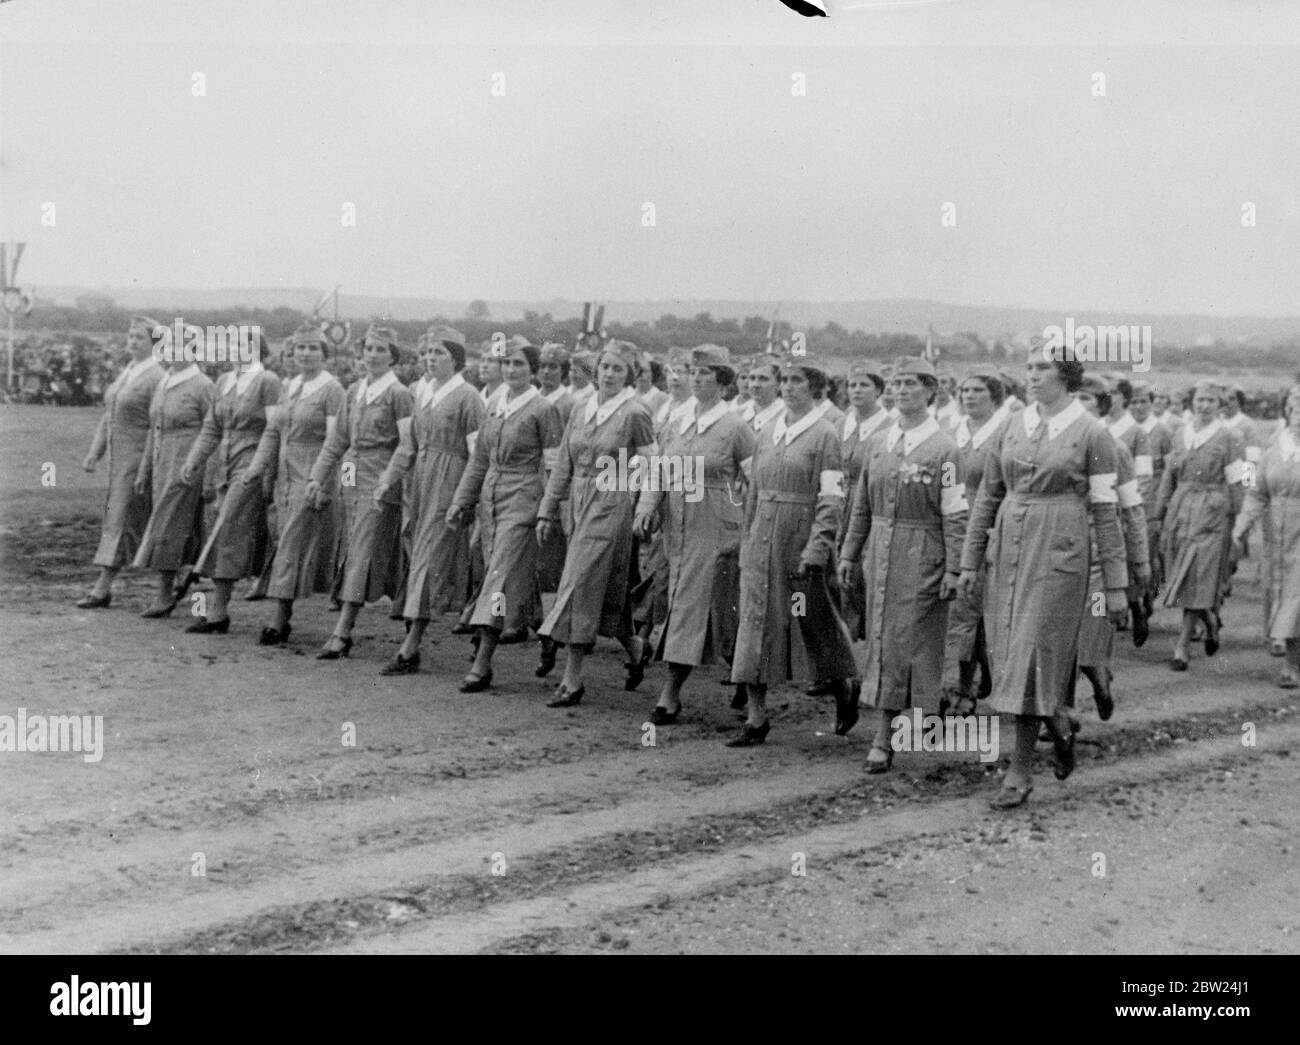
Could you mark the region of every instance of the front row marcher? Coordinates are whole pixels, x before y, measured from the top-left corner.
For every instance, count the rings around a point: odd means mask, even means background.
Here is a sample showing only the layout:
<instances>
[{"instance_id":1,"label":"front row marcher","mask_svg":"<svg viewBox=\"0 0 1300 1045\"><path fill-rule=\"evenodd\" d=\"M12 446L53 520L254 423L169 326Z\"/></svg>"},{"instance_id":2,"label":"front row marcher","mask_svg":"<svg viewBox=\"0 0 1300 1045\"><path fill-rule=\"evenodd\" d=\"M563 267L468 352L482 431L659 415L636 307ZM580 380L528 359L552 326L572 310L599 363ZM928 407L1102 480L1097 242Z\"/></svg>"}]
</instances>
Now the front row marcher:
<instances>
[{"instance_id":1,"label":"front row marcher","mask_svg":"<svg viewBox=\"0 0 1300 1045\"><path fill-rule=\"evenodd\" d=\"M1125 548L1117 513L1117 458L1114 439L1073 397L1083 380L1083 365L1075 359L1050 359L1038 338L1029 353L1027 388L1031 403L1006 425L996 450L990 453L967 530L959 586L967 595L976 591L980 563L989 555L985 618L993 676L992 707L1015 722L1015 746L1001 791L991 802L996 809L1022 805L1032 790L1032 761L1040 724L1046 725L1054 743L1057 779L1066 779L1074 769L1074 736L1067 710L1074 687L1080 626L1088 605L1091 547L1094 538L1104 580L1107 616L1118 625L1126 608Z\"/></svg>"}]
</instances>

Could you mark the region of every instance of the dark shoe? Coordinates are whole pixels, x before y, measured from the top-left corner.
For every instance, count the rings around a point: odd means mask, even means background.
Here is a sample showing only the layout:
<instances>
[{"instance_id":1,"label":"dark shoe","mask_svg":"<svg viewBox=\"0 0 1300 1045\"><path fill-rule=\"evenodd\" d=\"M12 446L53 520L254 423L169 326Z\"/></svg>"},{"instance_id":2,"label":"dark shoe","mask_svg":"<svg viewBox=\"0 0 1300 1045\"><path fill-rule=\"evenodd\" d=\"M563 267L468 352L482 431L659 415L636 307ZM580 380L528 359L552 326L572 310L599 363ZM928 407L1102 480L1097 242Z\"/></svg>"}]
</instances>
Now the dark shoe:
<instances>
[{"instance_id":1,"label":"dark shoe","mask_svg":"<svg viewBox=\"0 0 1300 1045\"><path fill-rule=\"evenodd\" d=\"M860 682L855 680L851 683L844 680L837 680L834 687L836 692L837 718L835 729L835 735L844 736L855 726L859 719L859 712Z\"/></svg>"},{"instance_id":2,"label":"dark shoe","mask_svg":"<svg viewBox=\"0 0 1300 1045\"><path fill-rule=\"evenodd\" d=\"M770 730L770 720L765 720L761 726L755 728L745 723L739 736L725 744L730 748L740 748L760 745L764 742Z\"/></svg>"},{"instance_id":3,"label":"dark shoe","mask_svg":"<svg viewBox=\"0 0 1300 1045\"><path fill-rule=\"evenodd\" d=\"M1006 809L1015 808L1025 803L1033 789L1032 785L1021 788L1004 786L989 802L990 807L994 809Z\"/></svg>"},{"instance_id":4,"label":"dark shoe","mask_svg":"<svg viewBox=\"0 0 1300 1045\"><path fill-rule=\"evenodd\" d=\"M962 694L957 700L952 709L952 714L956 717L968 717L976 714L977 708L977 699L967 694Z\"/></svg>"},{"instance_id":5,"label":"dark shoe","mask_svg":"<svg viewBox=\"0 0 1300 1045\"><path fill-rule=\"evenodd\" d=\"M487 673L481 676L472 672L466 675L458 691L464 693L470 693L481 692L490 688L494 674L490 668Z\"/></svg>"},{"instance_id":6,"label":"dark shoe","mask_svg":"<svg viewBox=\"0 0 1300 1045\"><path fill-rule=\"evenodd\" d=\"M651 724L656 726L676 723L681 711L681 705L679 704L678 708L671 712L661 706L657 706L653 709L649 720Z\"/></svg>"},{"instance_id":7,"label":"dark shoe","mask_svg":"<svg viewBox=\"0 0 1300 1045\"><path fill-rule=\"evenodd\" d=\"M380 674L384 676L397 676L417 673L420 662L420 654L418 651L409 658L403 657L399 651L396 655L395 660L381 669Z\"/></svg>"},{"instance_id":8,"label":"dark shoe","mask_svg":"<svg viewBox=\"0 0 1300 1045\"><path fill-rule=\"evenodd\" d=\"M644 677L646 665L648 664L651 654L650 646L647 640L641 638L641 656L634 662L629 662L624 665L627 675L624 687L626 691L633 691L637 689Z\"/></svg>"},{"instance_id":9,"label":"dark shoe","mask_svg":"<svg viewBox=\"0 0 1300 1045\"><path fill-rule=\"evenodd\" d=\"M1207 657L1216 655L1220 646L1219 639L1219 631L1220 625L1217 613L1206 614L1205 640L1204 644Z\"/></svg>"},{"instance_id":10,"label":"dark shoe","mask_svg":"<svg viewBox=\"0 0 1300 1045\"><path fill-rule=\"evenodd\" d=\"M279 629L268 626L263 628L259 638L259 645L268 646L283 645L287 640L291 631L291 625L286 624L283 629Z\"/></svg>"},{"instance_id":11,"label":"dark shoe","mask_svg":"<svg viewBox=\"0 0 1300 1045\"><path fill-rule=\"evenodd\" d=\"M245 601L261 601L265 600L267 596L255 589L255 590L249 592L244 598Z\"/></svg>"},{"instance_id":12,"label":"dark shoe","mask_svg":"<svg viewBox=\"0 0 1300 1045\"><path fill-rule=\"evenodd\" d=\"M1094 685L1094 697L1099 719L1106 722L1113 716L1114 704L1110 688L1110 684L1113 679L1113 675L1110 669L1106 667L1104 677L1099 679L1100 685Z\"/></svg>"},{"instance_id":13,"label":"dark shoe","mask_svg":"<svg viewBox=\"0 0 1300 1045\"><path fill-rule=\"evenodd\" d=\"M108 608L111 603L111 592L102 596L87 595L75 603L76 608L89 609L95 609Z\"/></svg>"},{"instance_id":14,"label":"dark shoe","mask_svg":"<svg viewBox=\"0 0 1300 1045\"><path fill-rule=\"evenodd\" d=\"M160 604L156 603L140 614L141 617L147 619L158 619L170 616L176 605L175 601L164 604Z\"/></svg>"},{"instance_id":15,"label":"dark shoe","mask_svg":"<svg viewBox=\"0 0 1300 1045\"><path fill-rule=\"evenodd\" d=\"M209 621L204 615L185 629L187 633L196 634L226 634L229 629L230 621L228 617L216 622Z\"/></svg>"},{"instance_id":16,"label":"dark shoe","mask_svg":"<svg viewBox=\"0 0 1300 1045\"><path fill-rule=\"evenodd\" d=\"M1133 646L1140 649L1145 643L1149 635L1149 623L1142 604L1138 602L1129 603L1132 623Z\"/></svg>"},{"instance_id":17,"label":"dark shoe","mask_svg":"<svg viewBox=\"0 0 1300 1045\"><path fill-rule=\"evenodd\" d=\"M349 656L353 642L351 637L340 639L332 635L326 645L317 655L316 659L327 660L333 660ZM335 641L341 642L341 647L337 649L331 648L329 644Z\"/></svg>"},{"instance_id":18,"label":"dark shoe","mask_svg":"<svg viewBox=\"0 0 1300 1045\"><path fill-rule=\"evenodd\" d=\"M1042 743L1053 743L1054 735L1045 723L1040 730L1038 741ZM1077 734L1081 728L1081 722L1071 714L1069 716L1071 732Z\"/></svg>"},{"instance_id":19,"label":"dark shoe","mask_svg":"<svg viewBox=\"0 0 1300 1045\"><path fill-rule=\"evenodd\" d=\"M451 634L456 635L466 635L474 633L474 627L466 621L459 621L451 630Z\"/></svg>"},{"instance_id":20,"label":"dark shoe","mask_svg":"<svg viewBox=\"0 0 1300 1045\"><path fill-rule=\"evenodd\" d=\"M561 683L556 692L556 698L546 704L547 708L560 708L577 706L585 693L585 684L571 692Z\"/></svg>"},{"instance_id":21,"label":"dark shoe","mask_svg":"<svg viewBox=\"0 0 1300 1045\"><path fill-rule=\"evenodd\" d=\"M1053 736L1053 743L1055 759L1054 775L1058 780L1063 781L1071 775L1075 767L1075 744L1076 736L1075 731L1072 727L1068 734L1068 740L1062 741Z\"/></svg>"},{"instance_id":22,"label":"dark shoe","mask_svg":"<svg viewBox=\"0 0 1300 1045\"><path fill-rule=\"evenodd\" d=\"M876 775L886 773L892 766L894 751L890 750L886 751L873 745L867 759L865 770L868 775ZM870 756L879 752L885 755L885 759L872 759Z\"/></svg>"},{"instance_id":23,"label":"dark shoe","mask_svg":"<svg viewBox=\"0 0 1300 1045\"><path fill-rule=\"evenodd\" d=\"M336 613L342 611L342 602L332 597L329 606L330 612Z\"/></svg>"},{"instance_id":24,"label":"dark shoe","mask_svg":"<svg viewBox=\"0 0 1300 1045\"><path fill-rule=\"evenodd\" d=\"M1280 640L1272 640L1269 645L1269 652L1272 657L1282 657L1286 655L1286 645L1284 641Z\"/></svg>"},{"instance_id":25,"label":"dark shoe","mask_svg":"<svg viewBox=\"0 0 1300 1045\"><path fill-rule=\"evenodd\" d=\"M831 680L820 680L812 683L806 687L805 693L810 696L823 696L831 694L834 690L834 682Z\"/></svg>"},{"instance_id":26,"label":"dark shoe","mask_svg":"<svg viewBox=\"0 0 1300 1045\"><path fill-rule=\"evenodd\" d=\"M1283 670L1279 678L1278 684L1279 688L1290 690L1300 687L1300 677L1297 676L1296 672L1289 668Z\"/></svg>"},{"instance_id":27,"label":"dark shoe","mask_svg":"<svg viewBox=\"0 0 1300 1045\"><path fill-rule=\"evenodd\" d=\"M736 690L730 702L730 708L734 710L743 711L748 708L748 700L747 687L743 684L738 683Z\"/></svg>"},{"instance_id":28,"label":"dark shoe","mask_svg":"<svg viewBox=\"0 0 1300 1045\"><path fill-rule=\"evenodd\" d=\"M521 628L519 629L511 629L502 631L498 640L498 645L507 645L524 643L528 641L528 628Z\"/></svg>"},{"instance_id":29,"label":"dark shoe","mask_svg":"<svg viewBox=\"0 0 1300 1045\"><path fill-rule=\"evenodd\" d=\"M558 643L547 637L540 638L541 650L538 667L535 671L535 676L541 678L546 677L555 667L558 649Z\"/></svg>"},{"instance_id":30,"label":"dark shoe","mask_svg":"<svg viewBox=\"0 0 1300 1045\"><path fill-rule=\"evenodd\" d=\"M1188 670L1188 661L1177 656L1171 657L1170 666L1171 670L1178 672L1184 672Z\"/></svg>"}]
</instances>

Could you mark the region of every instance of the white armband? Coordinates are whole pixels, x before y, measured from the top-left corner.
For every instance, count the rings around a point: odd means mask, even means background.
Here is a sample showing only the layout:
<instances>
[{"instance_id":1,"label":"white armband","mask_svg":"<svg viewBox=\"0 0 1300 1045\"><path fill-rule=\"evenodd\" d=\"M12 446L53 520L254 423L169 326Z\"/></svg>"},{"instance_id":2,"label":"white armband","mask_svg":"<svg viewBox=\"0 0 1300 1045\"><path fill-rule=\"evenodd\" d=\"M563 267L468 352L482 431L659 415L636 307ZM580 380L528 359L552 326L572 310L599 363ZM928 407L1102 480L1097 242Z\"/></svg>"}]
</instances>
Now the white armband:
<instances>
[{"instance_id":1,"label":"white armband","mask_svg":"<svg viewBox=\"0 0 1300 1045\"><path fill-rule=\"evenodd\" d=\"M1117 473L1102 473L1089 476L1089 497L1092 504L1114 504L1118 500L1116 488L1117 480Z\"/></svg>"},{"instance_id":2,"label":"white armband","mask_svg":"<svg viewBox=\"0 0 1300 1045\"><path fill-rule=\"evenodd\" d=\"M752 472L753 456L751 455L740 462L740 469L747 481L750 477Z\"/></svg>"},{"instance_id":3,"label":"white armband","mask_svg":"<svg viewBox=\"0 0 1300 1045\"><path fill-rule=\"evenodd\" d=\"M965 494L965 489L964 485L941 487L941 514L947 516L970 510Z\"/></svg>"},{"instance_id":4,"label":"white armband","mask_svg":"<svg viewBox=\"0 0 1300 1045\"><path fill-rule=\"evenodd\" d=\"M477 429L467 435L466 439L469 456L474 457L479 433Z\"/></svg>"},{"instance_id":5,"label":"white armband","mask_svg":"<svg viewBox=\"0 0 1300 1045\"><path fill-rule=\"evenodd\" d=\"M1133 461L1135 477L1142 478L1152 477L1154 475L1153 460L1150 455L1143 454L1135 456Z\"/></svg>"},{"instance_id":6,"label":"white armband","mask_svg":"<svg viewBox=\"0 0 1300 1045\"><path fill-rule=\"evenodd\" d=\"M328 441L334 434L336 430L338 420L337 415L326 416L326 440Z\"/></svg>"},{"instance_id":7,"label":"white armband","mask_svg":"<svg viewBox=\"0 0 1300 1045\"><path fill-rule=\"evenodd\" d=\"M547 471L553 471L558 463L559 455L559 447L551 447L543 450L543 458L544 466Z\"/></svg>"},{"instance_id":8,"label":"white armband","mask_svg":"<svg viewBox=\"0 0 1300 1045\"><path fill-rule=\"evenodd\" d=\"M1117 491L1118 503L1122 508L1129 509L1143 505L1143 501L1138 489L1137 480L1133 479L1118 486Z\"/></svg>"},{"instance_id":9,"label":"white armband","mask_svg":"<svg viewBox=\"0 0 1300 1045\"><path fill-rule=\"evenodd\" d=\"M833 496L841 498L845 497L843 472L839 470L823 470L820 474L820 483L819 496Z\"/></svg>"},{"instance_id":10,"label":"white armband","mask_svg":"<svg viewBox=\"0 0 1300 1045\"><path fill-rule=\"evenodd\" d=\"M1258 463L1261 459L1261 449L1256 446L1245 446L1245 460L1252 463Z\"/></svg>"},{"instance_id":11,"label":"white armband","mask_svg":"<svg viewBox=\"0 0 1300 1045\"><path fill-rule=\"evenodd\" d=\"M1253 480L1255 466L1253 462L1242 461L1238 460L1229 463L1224 469L1225 481L1229 484L1248 484L1247 475Z\"/></svg>"},{"instance_id":12,"label":"white armband","mask_svg":"<svg viewBox=\"0 0 1300 1045\"><path fill-rule=\"evenodd\" d=\"M409 415L408 417L397 419L397 427L399 439L404 442L410 442L411 437L412 419Z\"/></svg>"}]
</instances>

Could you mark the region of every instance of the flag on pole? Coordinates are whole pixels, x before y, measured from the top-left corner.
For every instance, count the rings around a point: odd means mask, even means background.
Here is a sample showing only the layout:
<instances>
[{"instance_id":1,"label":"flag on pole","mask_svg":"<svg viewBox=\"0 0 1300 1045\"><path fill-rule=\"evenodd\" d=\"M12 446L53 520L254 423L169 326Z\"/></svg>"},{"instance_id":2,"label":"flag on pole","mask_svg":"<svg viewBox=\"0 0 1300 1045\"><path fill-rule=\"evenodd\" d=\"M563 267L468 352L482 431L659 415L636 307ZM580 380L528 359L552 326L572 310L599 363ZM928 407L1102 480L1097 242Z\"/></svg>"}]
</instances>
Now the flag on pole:
<instances>
[{"instance_id":1,"label":"flag on pole","mask_svg":"<svg viewBox=\"0 0 1300 1045\"><path fill-rule=\"evenodd\" d=\"M932 362L937 360L939 354L933 343L933 329L931 324L927 329L927 336L924 354L924 358Z\"/></svg>"}]
</instances>

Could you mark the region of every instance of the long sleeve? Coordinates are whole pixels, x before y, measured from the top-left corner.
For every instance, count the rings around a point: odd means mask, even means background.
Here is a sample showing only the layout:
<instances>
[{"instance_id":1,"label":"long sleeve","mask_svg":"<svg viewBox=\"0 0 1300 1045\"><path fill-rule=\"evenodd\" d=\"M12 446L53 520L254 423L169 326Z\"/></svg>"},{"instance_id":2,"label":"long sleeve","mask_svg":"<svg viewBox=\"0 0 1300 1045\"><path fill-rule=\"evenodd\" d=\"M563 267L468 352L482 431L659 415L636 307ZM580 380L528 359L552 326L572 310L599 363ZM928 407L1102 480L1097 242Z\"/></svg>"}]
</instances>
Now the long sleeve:
<instances>
[{"instance_id":1,"label":"long sleeve","mask_svg":"<svg viewBox=\"0 0 1300 1045\"><path fill-rule=\"evenodd\" d=\"M1151 440L1147 433L1137 428L1132 452L1134 476L1136 480L1138 489L1144 500L1148 498L1153 481L1153 464Z\"/></svg>"},{"instance_id":2,"label":"long sleeve","mask_svg":"<svg viewBox=\"0 0 1300 1045\"><path fill-rule=\"evenodd\" d=\"M863 547L870 534L872 520L868 492L869 454L860 470L851 495L851 506L848 526L840 552L840 558L845 561L856 562L860 560Z\"/></svg>"},{"instance_id":3,"label":"long sleeve","mask_svg":"<svg viewBox=\"0 0 1300 1045\"><path fill-rule=\"evenodd\" d=\"M1232 539L1236 541L1249 534L1258 520L1270 506L1271 496L1265 470L1262 463L1257 470L1254 483L1246 488L1242 507L1237 516L1232 532Z\"/></svg>"},{"instance_id":4,"label":"long sleeve","mask_svg":"<svg viewBox=\"0 0 1300 1045\"><path fill-rule=\"evenodd\" d=\"M349 389L333 431L325 441L311 470L310 479L322 486L327 486L327 478L332 470L337 466L350 446L351 424L351 414L355 406L355 397Z\"/></svg>"},{"instance_id":5,"label":"long sleeve","mask_svg":"<svg viewBox=\"0 0 1300 1045\"><path fill-rule=\"evenodd\" d=\"M221 424L216 415L215 405L208 408L199 434L194 441L186 458L185 468L197 471L202 468L220 443L223 434Z\"/></svg>"},{"instance_id":6,"label":"long sleeve","mask_svg":"<svg viewBox=\"0 0 1300 1045\"><path fill-rule=\"evenodd\" d=\"M112 406L107 406L98 424L88 456L94 461L100 460L106 452L108 444L108 435L111 419Z\"/></svg>"},{"instance_id":7,"label":"long sleeve","mask_svg":"<svg viewBox=\"0 0 1300 1045\"><path fill-rule=\"evenodd\" d=\"M489 467L489 461L487 440L480 438L475 441L475 447L453 495L452 507L462 511L474 508L478 503L482 486ZM481 436L483 430L478 430Z\"/></svg>"},{"instance_id":8,"label":"long sleeve","mask_svg":"<svg viewBox=\"0 0 1300 1045\"><path fill-rule=\"evenodd\" d=\"M1225 469L1225 476L1228 482L1231 505L1234 517L1242 510L1247 482L1255 483L1258 470L1259 452L1258 446L1253 447L1256 456L1248 457L1248 451L1252 449L1241 435L1235 432L1229 432L1230 442L1229 462Z\"/></svg>"},{"instance_id":9,"label":"long sleeve","mask_svg":"<svg viewBox=\"0 0 1300 1045\"><path fill-rule=\"evenodd\" d=\"M991 446L985 458L982 479L967 521L966 531L960 561L961 571L978 571L986 554L990 531L994 526L1007 489L1002 467L1002 443L1008 427L1004 426L997 446Z\"/></svg>"},{"instance_id":10,"label":"long sleeve","mask_svg":"<svg viewBox=\"0 0 1300 1045\"><path fill-rule=\"evenodd\" d=\"M546 490L538 510L538 519L557 521L559 517L559 506L569 495L572 480L573 466L571 451L571 437L577 422L572 416L570 423L565 429L560 445L556 463L547 482Z\"/></svg>"},{"instance_id":11,"label":"long sleeve","mask_svg":"<svg viewBox=\"0 0 1300 1045\"><path fill-rule=\"evenodd\" d=\"M281 428L289 423L288 417L291 406L282 401L280 406L268 409L268 419L249 467L250 472L264 476L269 480L274 480L278 471L279 453L282 439Z\"/></svg>"},{"instance_id":12,"label":"long sleeve","mask_svg":"<svg viewBox=\"0 0 1300 1045\"><path fill-rule=\"evenodd\" d=\"M960 573L961 560L970 512L965 496L966 488L964 466L960 451L954 445L948 448L940 463L940 487L932 496L937 498L943 528L946 564L946 573Z\"/></svg>"},{"instance_id":13,"label":"long sleeve","mask_svg":"<svg viewBox=\"0 0 1300 1045\"><path fill-rule=\"evenodd\" d=\"M418 417L398 421L399 441L390 458L379 480L379 484L390 487L400 484L410 472L419 450Z\"/></svg>"},{"instance_id":14,"label":"long sleeve","mask_svg":"<svg viewBox=\"0 0 1300 1045\"><path fill-rule=\"evenodd\" d=\"M1157 495L1152 520L1156 525L1161 525L1178 483L1177 475L1181 464L1181 454L1172 450L1166 462Z\"/></svg>"},{"instance_id":15,"label":"long sleeve","mask_svg":"<svg viewBox=\"0 0 1300 1045\"><path fill-rule=\"evenodd\" d=\"M1117 502L1113 493L1108 501L1091 490L1087 493L1088 510L1095 535L1105 587L1109 590L1126 588L1128 584L1127 552L1118 517ZM1093 477L1109 476L1113 479L1118 475L1118 458L1114 440L1101 424L1096 424L1089 434L1087 448L1087 474L1091 483Z\"/></svg>"},{"instance_id":16,"label":"long sleeve","mask_svg":"<svg viewBox=\"0 0 1300 1045\"><path fill-rule=\"evenodd\" d=\"M810 535L800 558L806 565L824 568L833 560L836 537L839 530L844 500L842 463L839 442L832 431L826 430L823 434L823 443L817 456L818 473L814 480L819 484Z\"/></svg>"}]
</instances>

